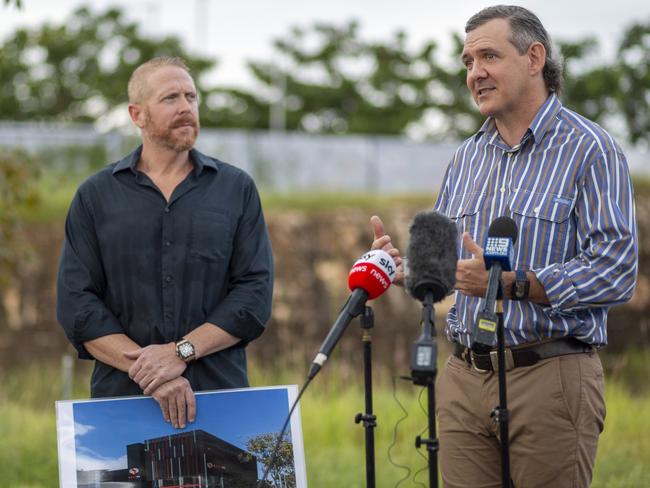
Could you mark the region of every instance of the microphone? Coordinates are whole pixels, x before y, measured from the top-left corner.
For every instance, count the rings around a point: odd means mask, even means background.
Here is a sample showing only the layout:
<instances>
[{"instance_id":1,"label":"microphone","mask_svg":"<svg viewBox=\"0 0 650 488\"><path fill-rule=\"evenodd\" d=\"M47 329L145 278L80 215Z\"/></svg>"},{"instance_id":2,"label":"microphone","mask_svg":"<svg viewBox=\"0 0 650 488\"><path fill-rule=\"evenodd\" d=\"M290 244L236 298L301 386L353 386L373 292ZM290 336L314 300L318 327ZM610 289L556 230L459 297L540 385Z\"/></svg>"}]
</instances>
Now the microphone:
<instances>
[{"instance_id":1,"label":"microphone","mask_svg":"<svg viewBox=\"0 0 650 488\"><path fill-rule=\"evenodd\" d=\"M514 220L506 216L501 216L494 220L490 225L486 244L484 250L484 258L485 268L489 270L488 283L483 309L479 313L477 317L477 326L473 333L473 343L491 348L495 346L496 340L497 316L495 311L496 307L496 300L501 298L501 286L500 282L502 271L512 271L513 246L516 241L518 232L517 226Z\"/></svg>"},{"instance_id":2,"label":"microphone","mask_svg":"<svg viewBox=\"0 0 650 488\"><path fill-rule=\"evenodd\" d=\"M386 252L382 250L370 250L355 262L348 276L348 286L352 292L342 309L314 359L308 375L310 381L319 372L343 334L352 319L361 314L364 310L366 301L374 299L381 295L388 289L396 274L396 266L392 257Z\"/></svg>"},{"instance_id":3,"label":"microphone","mask_svg":"<svg viewBox=\"0 0 650 488\"><path fill-rule=\"evenodd\" d=\"M497 263L501 265L503 271L511 271L513 254L513 246L517 239L518 230L517 225L514 220L506 216L502 216L496 219L490 224L486 245L484 249L484 261L486 269L490 270L492 266Z\"/></svg>"},{"instance_id":4,"label":"microphone","mask_svg":"<svg viewBox=\"0 0 650 488\"><path fill-rule=\"evenodd\" d=\"M422 211L415 216L409 228L410 240L406 255L408 259L408 268L409 272L406 278L406 288L412 296L420 301L424 301L427 294L431 293L432 303L439 302L453 291L455 283L456 266L458 259L457 247L458 235L457 226L449 219L436 211Z\"/></svg>"},{"instance_id":5,"label":"microphone","mask_svg":"<svg viewBox=\"0 0 650 488\"><path fill-rule=\"evenodd\" d=\"M455 282L456 267L458 259L458 231L456 225L448 218L434 211L427 211L416 214L409 228L410 239L407 251L409 273L406 278L406 287L410 294L423 303L422 318L423 330L421 335L411 348L411 378L416 385L427 385L432 384L436 369L437 349L433 337L435 335L433 303L440 301L452 292Z\"/></svg>"}]
</instances>

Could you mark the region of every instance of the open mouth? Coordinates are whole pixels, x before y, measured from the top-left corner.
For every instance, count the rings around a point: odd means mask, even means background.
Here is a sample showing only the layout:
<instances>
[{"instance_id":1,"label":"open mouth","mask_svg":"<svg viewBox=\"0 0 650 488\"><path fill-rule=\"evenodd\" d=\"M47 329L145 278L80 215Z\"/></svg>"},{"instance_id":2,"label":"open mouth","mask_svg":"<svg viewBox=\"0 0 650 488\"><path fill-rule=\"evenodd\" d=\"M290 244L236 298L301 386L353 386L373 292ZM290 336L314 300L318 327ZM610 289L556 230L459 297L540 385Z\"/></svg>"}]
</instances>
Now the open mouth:
<instances>
[{"instance_id":1,"label":"open mouth","mask_svg":"<svg viewBox=\"0 0 650 488\"><path fill-rule=\"evenodd\" d=\"M494 88L482 88L478 90L477 93L478 96L481 96L489 92L494 90Z\"/></svg>"}]
</instances>

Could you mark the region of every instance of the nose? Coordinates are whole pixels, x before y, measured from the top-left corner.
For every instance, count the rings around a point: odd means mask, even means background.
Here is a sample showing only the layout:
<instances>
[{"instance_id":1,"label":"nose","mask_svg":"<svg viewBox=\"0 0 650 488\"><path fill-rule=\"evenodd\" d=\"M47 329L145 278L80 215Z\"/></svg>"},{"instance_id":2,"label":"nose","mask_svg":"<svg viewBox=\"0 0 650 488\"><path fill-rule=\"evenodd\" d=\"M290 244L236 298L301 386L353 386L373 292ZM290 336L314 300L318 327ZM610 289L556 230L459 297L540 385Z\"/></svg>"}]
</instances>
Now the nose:
<instances>
[{"instance_id":1,"label":"nose","mask_svg":"<svg viewBox=\"0 0 650 488\"><path fill-rule=\"evenodd\" d=\"M178 112L181 113L186 113L191 111L193 106L193 102L186 97L182 96L178 97L179 101L178 106Z\"/></svg>"},{"instance_id":2,"label":"nose","mask_svg":"<svg viewBox=\"0 0 650 488\"><path fill-rule=\"evenodd\" d=\"M478 60L475 60L472 64L471 68L468 69L467 74L467 86L471 89L473 84L478 80L481 80L487 77L488 75L486 70L482 63Z\"/></svg>"}]
</instances>

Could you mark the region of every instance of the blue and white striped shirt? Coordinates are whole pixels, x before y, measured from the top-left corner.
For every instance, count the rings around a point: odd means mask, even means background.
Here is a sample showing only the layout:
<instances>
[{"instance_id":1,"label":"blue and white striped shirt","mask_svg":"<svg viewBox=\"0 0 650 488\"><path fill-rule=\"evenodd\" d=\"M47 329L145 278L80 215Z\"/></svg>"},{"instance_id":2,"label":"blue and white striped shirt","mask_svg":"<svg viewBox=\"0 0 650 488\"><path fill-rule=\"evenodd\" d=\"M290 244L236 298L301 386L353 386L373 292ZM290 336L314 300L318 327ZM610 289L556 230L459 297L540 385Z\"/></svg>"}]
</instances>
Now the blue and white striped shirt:
<instances>
[{"instance_id":1,"label":"blue and white striped shirt","mask_svg":"<svg viewBox=\"0 0 650 488\"><path fill-rule=\"evenodd\" d=\"M629 300L633 294L637 270L637 246L634 197L626 159L620 147L603 128L564 107L553 93L539 110L519 144L511 148L501 139L493 119L489 117L479 131L460 146L450 164L435 208L456 222L460 232L469 232L475 242L485 245L489 224L498 216L507 215L517 222L519 237L514 246L513 269L533 271L546 291L550 303L547 307L528 301L504 300L504 318L507 344L514 345L554 337L573 336L587 343L601 345L607 344L606 322L609 307ZM449 339L469 346L471 334L482 300L456 292L455 301L448 314L446 331ZM471 258L460 243L459 256Z\"/></svg>"}]
</instances>

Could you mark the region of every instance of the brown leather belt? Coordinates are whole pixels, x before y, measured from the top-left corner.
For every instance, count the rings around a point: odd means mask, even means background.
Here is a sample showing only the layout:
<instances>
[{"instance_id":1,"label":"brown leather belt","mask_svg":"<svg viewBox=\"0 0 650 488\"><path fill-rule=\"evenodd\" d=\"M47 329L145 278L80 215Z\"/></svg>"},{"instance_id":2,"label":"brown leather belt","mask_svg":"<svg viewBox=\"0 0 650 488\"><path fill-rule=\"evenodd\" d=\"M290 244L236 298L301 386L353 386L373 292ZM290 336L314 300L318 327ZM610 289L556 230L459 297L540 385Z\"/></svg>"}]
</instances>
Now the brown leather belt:
<instances>
[{"instance_id":1,"label":"brown leather belt","mask_svg":"<svg viewBox=\"0 0 650 488\"><path fill-rule=\"evenodd\" d=\"M531 366L544 359L564 355L593 352L594 348L590 345L582 342L572 337L564 338L523 345L505 349L506 371L518 367ZM497 353L496 349L484 354L477 354L473 350L455 342L453 354L466 362L478 372L486 373L498 370Z\"/></svg>"}]
</instances>

